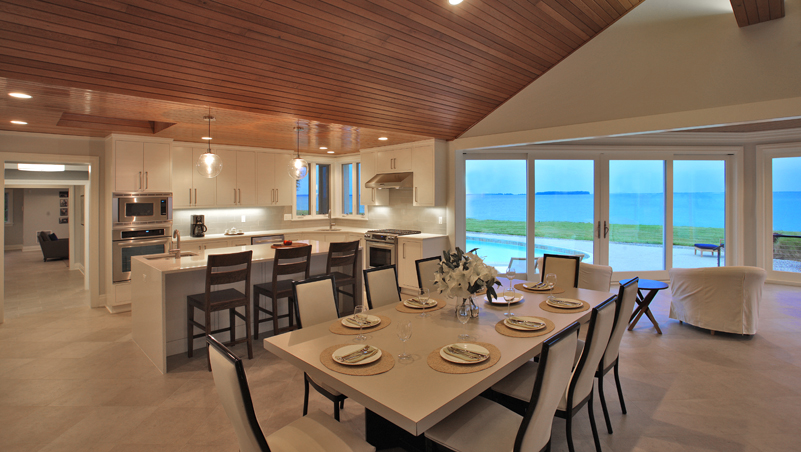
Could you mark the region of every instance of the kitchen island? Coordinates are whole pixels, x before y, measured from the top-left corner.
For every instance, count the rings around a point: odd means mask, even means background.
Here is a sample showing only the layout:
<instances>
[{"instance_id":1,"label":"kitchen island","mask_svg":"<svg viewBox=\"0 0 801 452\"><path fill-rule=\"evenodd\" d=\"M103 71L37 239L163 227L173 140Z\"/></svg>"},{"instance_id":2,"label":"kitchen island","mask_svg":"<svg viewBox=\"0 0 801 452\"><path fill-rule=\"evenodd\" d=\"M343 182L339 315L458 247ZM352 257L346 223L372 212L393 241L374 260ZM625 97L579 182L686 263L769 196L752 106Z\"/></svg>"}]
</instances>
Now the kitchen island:
<instances>
[{"instance_id":1,"label":"kitchen island","mask_svg":"<svg viewBox=\"0 0 801 452\"><path fill-rule=\"evenodd\" d=\"M253 250L251 284L260 284L271 280L275 250L269 244L213 249L199 252L195 255L175 258L148 259L145 255L132 258L131 288L132 296L132 336L134 341L162 373L167 373L167 356L186 353L187 321L187 307L186 296L204 292L207 260L209 255L234 253L249 250ZM311 276L325 273L329 243L311 240L301 241L312 245L311 266ZM212 313L212 330L227 327L229 322L227 312ZM357 271L357 286L355 303L361 303L362 273ZM264 322L260 328L261 337L271 336L272 322ZM245 324L237 318L237 337L245 337ZM195 339L194 348L206 347L204 338ZM362 269L362 254L360 249L357 266ZM221 340L228 341L228 333L221 333ZM242 282L237 287L242 290ZM282 303L285 311L287 303ZM265 297L263 304L268 302Z\"/></svg>"}]
</instances>

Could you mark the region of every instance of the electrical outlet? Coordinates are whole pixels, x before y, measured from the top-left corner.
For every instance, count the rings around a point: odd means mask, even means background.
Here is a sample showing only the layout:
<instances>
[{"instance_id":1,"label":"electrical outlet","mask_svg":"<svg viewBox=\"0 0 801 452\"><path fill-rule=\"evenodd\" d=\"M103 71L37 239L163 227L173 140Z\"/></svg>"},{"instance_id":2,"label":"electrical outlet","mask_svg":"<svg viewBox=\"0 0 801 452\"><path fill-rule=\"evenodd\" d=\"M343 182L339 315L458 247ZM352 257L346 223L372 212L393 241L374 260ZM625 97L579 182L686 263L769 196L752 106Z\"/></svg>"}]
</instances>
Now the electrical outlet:
<instances>
[{"instance_id":1,"label":"electrical outlet","mask_svg":"<svg viewBox=\"0 0 801 452\"><path fill-rule=\"evenodd\" d=\"M243 215L241 217L241 222L244 223L246 222L246 217L247 216Z\"/></svg>"},{"instance_id":2,"label":"electrical outlet","mask_svg":"<svg viewBox=\"0 0 801 452\"><path fill-rule=\"evenodd\" d=\"M440 216L438 218L438 224L441 224L439 225L443 224L443 218L444 217Z\"/></svg>"},{"instance_id":3,"label":"electrical outlet","mask_svg":"<svg viewBox=\"0 0 801 452\"><path fill-rule=\"evenodd\" d=\"M292 220L292 214L284 214L284 220L288 221L291 220Z\"/></svg>"}]
</instances>

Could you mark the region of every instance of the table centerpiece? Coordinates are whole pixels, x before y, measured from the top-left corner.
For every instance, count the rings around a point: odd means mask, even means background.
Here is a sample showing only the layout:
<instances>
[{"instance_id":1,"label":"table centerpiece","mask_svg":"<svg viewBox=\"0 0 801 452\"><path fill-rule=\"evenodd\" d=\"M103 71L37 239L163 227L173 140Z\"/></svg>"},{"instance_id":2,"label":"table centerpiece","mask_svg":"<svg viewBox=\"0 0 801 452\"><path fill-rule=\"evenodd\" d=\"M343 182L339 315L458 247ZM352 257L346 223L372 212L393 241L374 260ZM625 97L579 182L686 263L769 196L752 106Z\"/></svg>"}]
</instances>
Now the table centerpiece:
<instances>
[{"instance_id":1,"label":"table centerpiece","mask_svg":"<svg viewBox=\"0 0 801 452\"><path fill-rule=\"evenodd\" d=\"M500 282L496 280L497 270L483 261L475 252L478 248L465 252L456 246L456 252L450 254L447 250L443 252L443 259L434 275L434 282L441 293L448 297L462 298L462 306L469 302L472 317L478 317L479 309L473 298L479 292L485 289L488 300L497 299L497 294L493 286L501 286ZM457 309L459 305L457 301Z\"/></svg>"}]
</instances>

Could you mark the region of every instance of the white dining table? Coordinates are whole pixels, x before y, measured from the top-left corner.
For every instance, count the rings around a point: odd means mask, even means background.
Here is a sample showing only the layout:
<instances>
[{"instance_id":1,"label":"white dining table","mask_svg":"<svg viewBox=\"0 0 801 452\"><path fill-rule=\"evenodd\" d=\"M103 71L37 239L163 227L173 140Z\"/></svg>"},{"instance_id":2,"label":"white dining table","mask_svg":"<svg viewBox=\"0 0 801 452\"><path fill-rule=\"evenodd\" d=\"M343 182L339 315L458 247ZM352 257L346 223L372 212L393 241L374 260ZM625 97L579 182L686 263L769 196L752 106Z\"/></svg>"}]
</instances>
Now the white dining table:
<instances>
[{"instance_id":1,"label":"white dining table","mask_svg":"<svg viewBox=\"0 0 801 452\"><path fill-rule=\"evenodd\" d=\"M387 328L369 333L367 343L395 356L395 365L389 372L370 376L350 376L330 370L320 362L321 351L337 344L354 344L354 336L338 335L329 331L331 321L264 339L265 349L298 367L319 382L325 383L394 425L414 436L421 434L538 354L543 342L573 322L588 320L592 310L575 313L554 313L542 311L538 306L548 294L523 293L524 301L512 305L515 314L548 318L554 322L556 328L550 333L539 337L519 338L500 335L495 329L495 325L502 317L507 305L489 305L479 296L480 315L464 326L455 318L455 299L449 299L446 308L428 313L428 317L396 311L395 304L374 309L367 313L388 316L392 322ZM459 342L458 335L466 331L478 341L494 344L501 352L501 359L494 365L484 370L466 374L452 374L435 371L427 364L427 357L431 352L451 343ZM569 288L557 296L587 301L592 308L613 295L609 293L582 289ZM403 346L397 335L397 327L403 321L412 321L412 336L406 343L406 351L414 357L413 362L405 364L398 361L397 355L401 353Z\"/></svg>"}]
</instances>

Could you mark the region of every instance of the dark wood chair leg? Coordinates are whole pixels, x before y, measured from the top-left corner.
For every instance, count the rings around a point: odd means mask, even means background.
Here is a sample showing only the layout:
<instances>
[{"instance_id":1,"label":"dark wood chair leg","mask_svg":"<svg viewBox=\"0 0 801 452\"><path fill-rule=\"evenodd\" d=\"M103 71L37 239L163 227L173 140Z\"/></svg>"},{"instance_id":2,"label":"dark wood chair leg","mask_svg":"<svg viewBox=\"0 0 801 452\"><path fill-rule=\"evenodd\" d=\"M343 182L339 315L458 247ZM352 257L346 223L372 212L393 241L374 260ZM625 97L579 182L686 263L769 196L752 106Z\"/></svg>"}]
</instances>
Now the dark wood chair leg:
<instances>
[{"instance_id":1,"label":"dark wood chair leg","mask_svg":"<svg viewBox=\"0 0 801 452\"><path fill-rule=\"evenodd\" d=\"M253 359L253 352L252 341L253 339L251 335L251 326L250 322L252 313L249 304L245 304L245 322L247 342L248 356L249 359Z\"/></svg>"},{"instance_id":2,"label":"dark wood chair leg","mask_svg":"<svg viewBox=\"0 0 801 452\"><path fill-rule=\"evenodd\" d=\"M193 344L194 326L192 322L194 311L194 307L187 302L187 353L189 358L193 358Z\"/></svg>"},{"instance_id":3,"label":"dark wood chair leg","mask_svg":"<svg viewBox=\"0 0 801 452\"><path fill-rule=\"evenodd\" d=\"M594 442L595 444L596 452L602 452L600 441L594 416L593 403L594 394L591 392L590 397L587 405Z\"/></svg>"},{"instance_id":4,"label":"dark wood chair leg","mask_svg":"<svg viewBox=\"0 0 801 452\"><path fill-rule=\"evenodd\" d=\"M340 410L339 403L335 401L334 404L334 418L338 423L340 420Z\"/></svg>"},{"instance_id":5,"label":"dark wood chair leg","mask_svg":"<svg viewBox=\"0 0 801 452\"><path fill-rule=\"evenodd\" d=\"M607 428L609 434L612 434L613 432L609 415L605 399L605 396L603 388L603 382L604 376L600 375L598 378L598 382L599 396L602 407L602 410Z\"/></svg>"},{"instance_id":6,"label":"dark wood chair leg","mask_svg":"<svg viewBox=\"0 0 801 452\"><path fill-rule=\"evenodd\" d=\"M211 335L211 311L206 310L208 311L205 311L205 332L207 336ZM207 353L208 371L210 372L212 371L211 366L210 355L208 352L208 343L206 347L207 349Z\"/></svg>"},{"instance_id":7,"label":"dark wood chair leg","mask_svg":"<svg viewBox=\"0 0 801 452\"><path fill-rule=\"evenodd\" d=\"M259 319L260 315L259 306L259 299L260 295L257 290L254 290L253 297L253 335L254 339L258 340L259 332Z\"/></svg>"},{"instance_id":8,"label":"dark wood chair leg","mask_svg":"<svg viewBox=\"0 0 801 452\"><path fill-rule=\"evenodd\" d=\"M229 335L230 341L232 345L236 342L235 323L235 315L234 313L235 309L229 309L229 331L230 329Z\"/></svg>"},{"instance_id":9,"label":"dark wood chair leg","mask_svg":"<svg viewBox=\"0 0 801 452\"><path fill-rule=\"evenodd\" d=\"M303 416L306 416L308 411L309 391L309 383L307 375L304 372L304 395L303 412Z\"/></svg>"},{"instance_id":10,"label":"dark wood chair leg","mask_svg":"<svg viewBox=\"0 0 801 452\"><path fill-rule=\"evenodd\" d=\"M614 375L620 404L623 415L627 414L626 406L625 405L622 390L619 374L619 358L614 367Z\"/></svg>"},{"instance_id":11,"label":"dark wood chair leg","mask_svg":"<svg viewBox=\"0 0 801 452\"><path fill-rule=\"evenodd\" d=\"M568 448L569 452L576 452L573 444L572 431L572 412L568 411L566 418L566 433Z\"/></svg>"},{"instance_id":12,"label":"dark wood chair leg","mask_svg":"<svg viewBox=\"0 0 801 452\"><path fill-rule=\"evenodd\" d=\"M275 297L275 293L274 296L271 300L272 300L272 312L273 332L273 336L278 335L278 330L279 332L278 325L278 301Z\"/></svg>"}]
</instances>

